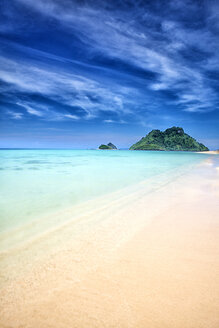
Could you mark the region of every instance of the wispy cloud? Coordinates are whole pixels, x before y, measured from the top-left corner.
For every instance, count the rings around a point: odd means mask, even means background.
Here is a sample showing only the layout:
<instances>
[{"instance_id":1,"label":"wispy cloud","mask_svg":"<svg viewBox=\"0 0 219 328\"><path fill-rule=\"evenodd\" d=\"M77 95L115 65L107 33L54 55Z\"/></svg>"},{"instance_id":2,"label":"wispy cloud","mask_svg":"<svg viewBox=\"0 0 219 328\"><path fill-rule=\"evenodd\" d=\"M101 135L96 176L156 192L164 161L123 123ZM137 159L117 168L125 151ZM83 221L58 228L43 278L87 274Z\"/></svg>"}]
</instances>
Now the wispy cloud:
<instances>
[{"instance_id":1,"label":"wispy cloud","mask_svg":"<svg viewBox=\"0 0 219 328\"><path fill-rule=\"evenodd\" d=\"M104 119L104 123L114 123L115 121L110 119L106 119L105 121Z\"/></svg>"},{"instance_id":2,"label":"wispy cloud","mask_svg":"<svg viewBox=\"0 0 219 328\"><path fill-rule=\"evenodd\" d=\"M133 5L131 10L127 10L125 2L121 9L112 2L107 8L103 1L98 1L96 5L81 5L80 2L75 2L48 0L46 4L41 0L37 1L29 0L16 0L44 15L57 20L79 38L82 43L88 47L89 56L97 56L102 55L112 60L118 60L157 74L157 78L150 82L145 80L145 92L151 90L157 93L166 90L174 91L179 100L179 109L196 112L214 110L218 98L205 73L207 69L211 70L215 68L218 63L217 35L212 32L212 21L216 25L215 14L210 3L204 8L205 14L201 10L198 3L189 1L166 2L169 7L169 15L161 16L159 12L148 6ZM202 26L198 20L196 27L193 17L200 11L200 16L205 15ZM197 102L192 108L190 102L185 101L185 95L193 92L193 100ZM83 99L78 99L80 104L89 108L91 104ZM191 11L187 22L183 20L183 13ZM209 98L206 104L206 96L200 96L204 93ZM118 111L120 106L117 101ZM99 88L98 92L104 91ZM176 13L177 7L180 11Z\"/></svg>"},{"instance_id":3,"label":"wispy cloud","mask_svg":"<svg viewBox=\"0 0 219 328\"><path fill-rule=\"evenodd\" d=\"M74 120L78 120L80 118L78 116L70 114L64 114L64 117L69 118Z\"/></svg>"},{"instance_id":4,"label":"wispy cloud","mask_svg":"<svg viewBox=\"0 0 219 328\"><path fill-rule=\"evenodd\" d=\"M37 64L31 61L7 59L1 55L0 60L0 67L1 80L6 84L1 86L2 92L6 93L9 96L13 97L16 92L16 99L24 93L29 97L33 94L38 94L48 98L68 107L73 110L77 107L81 109L81 116L85 119L90 119L98 116L100 112L114 112L119 115L121 113L128 112L128 109L124 108L122 99L124 97L122 88L118 91L103 85L94 80L72 73L62 71L53 67L44 67L38 62ZM16 104L25 108L27 113L46 119L48 116L48 109L40 110L35 108L38 104L28 104L24 101L17 101ZM73 113L67 113L62 117L71 118L75 118L78 116ZM125 88L125 93L128 91ZM48 119L51 119L50 114Z\"/></svg>"},{"instance_id":5,"label":"wispy cloud","mask_svg":"<svg viewBox=\"0 0 219 328\"><path fill-rule=\"evenodd\" d=\"M32 115L39 116L37 117L42 117L44 115L43 112L40 111L35 109L28 105L24 104L18 102L17 105L25 108L27 112L28 113Z\"/></svg>"},{"instance_id":6,"label":"wispy cloud","mask_svg":"<svg viewBox=\"0 0 219 328\"><path fill-rule=\"evenodd\" d=\"M114 123L119 124L126 124L127 122L123 120L116 120L110 119L106 119L102 121L105 123L109 123L116 124Z\"/></svg>"},{"instance_id":7,"label":"wispy cloud","mask_svg":"<svg viewBox=\"0 0 219 328\"><path fill-rule=\"evenodd\" d=\"M7 111L7 113L12 119L19 120L23 118L23 113L16 112L12 111Z\"/></svg>"}]
</instances>

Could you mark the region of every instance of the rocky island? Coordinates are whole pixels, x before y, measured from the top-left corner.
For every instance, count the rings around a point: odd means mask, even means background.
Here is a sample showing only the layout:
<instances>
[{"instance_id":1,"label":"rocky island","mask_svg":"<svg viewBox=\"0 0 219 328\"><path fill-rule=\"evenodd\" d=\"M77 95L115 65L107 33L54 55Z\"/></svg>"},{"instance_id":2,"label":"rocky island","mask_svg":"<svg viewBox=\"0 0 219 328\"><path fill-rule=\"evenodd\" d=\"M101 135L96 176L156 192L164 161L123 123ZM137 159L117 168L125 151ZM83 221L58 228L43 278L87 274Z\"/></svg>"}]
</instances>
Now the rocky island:
<instances>
[{"instance_id":1,"label":"rocky island","mask_svg":"<svg viewBox=\"0 0 219 328\"><path fill-rule=\"evenodd\" d=\"M144 137L139 141L131 146L129 150L149 150L170 151L208 151L208 148L201 143L198 142L193 138L184 132L183 128L179 127L173 127L167 129L163 132L159 130L153 130Z\"/></svg>"},{"instance_id":2,"label":"rocky island","mask_svg":"<svg viewBox=\"0 0 219 328\"><path fill-rule=\"evenodd\" d=\"M106 150L112 150L113 149L114 150L118 148L113 144L111 142L107 144L108 145L102 144L99 146L99 149Z\"/></svg>"}]
</instances>

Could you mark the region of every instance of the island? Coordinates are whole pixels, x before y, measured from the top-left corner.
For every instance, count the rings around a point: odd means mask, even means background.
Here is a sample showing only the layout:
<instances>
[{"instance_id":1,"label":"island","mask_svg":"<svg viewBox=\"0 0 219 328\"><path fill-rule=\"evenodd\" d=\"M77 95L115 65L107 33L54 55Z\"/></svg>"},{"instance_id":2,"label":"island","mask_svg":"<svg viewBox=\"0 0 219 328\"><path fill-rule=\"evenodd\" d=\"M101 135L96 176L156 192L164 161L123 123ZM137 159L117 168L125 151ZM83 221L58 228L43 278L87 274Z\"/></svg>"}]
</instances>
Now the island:
<instances>
[{"instance_id":1,"label":"island","mask_svg":"<svg viewBox=\"0 0 219 328\"><path fill-rule=\"evenodd\" d=\"M114 150L118 148L113 144L111 142L107 144L108 145L102 144L98 147L100 148L98 149L105 150Z\"/></svg>"},{"instance_id":2,"label":"island","mask_svg":"<svg viewBox=\"0 0 219 328\"><path fill-rule=\"evenodd\" d=\"M207 151L209 150L206 146L201 143L197 142L195 139L184 132L183 128L175 126L167 129L163 132L159 130L153 130L140 140L136 143L131 146L129 150L147 150L168 151Z\"/></svg>"}]
</instances>

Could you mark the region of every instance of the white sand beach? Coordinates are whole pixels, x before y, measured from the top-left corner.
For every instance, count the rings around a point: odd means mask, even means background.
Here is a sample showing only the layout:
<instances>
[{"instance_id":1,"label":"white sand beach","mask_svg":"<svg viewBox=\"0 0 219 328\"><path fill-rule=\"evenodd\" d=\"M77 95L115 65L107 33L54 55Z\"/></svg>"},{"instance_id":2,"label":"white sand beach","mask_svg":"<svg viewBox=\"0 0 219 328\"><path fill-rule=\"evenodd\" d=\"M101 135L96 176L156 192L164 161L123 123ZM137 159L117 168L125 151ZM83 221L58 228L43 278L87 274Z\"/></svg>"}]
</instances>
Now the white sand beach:
<instances>
[{"instance_id":1,"label":"white sand beach","mask_svg":"<svg viewBox=\"0 0 219 328\"><path fill-rule=\"evenodd\" d=\"M219 172L213 164L213 159L209 159L185 175L177 177L174 182L169 183L156 190L156 184L152 193L144 193L144 184L132 193L93 203L92 208L88 207L79 217L77 222L69 222L50 232L1 254L2 269L1 274L0 327L45 328L101 328L105 327L140 328L217 328L219 324L219 220Z\"/></svg>"},{"instance_id":2,"label":"white sand beach","mask_svg":"<svg viewBox=\"0 0 219 328\"><path fill-rule=\"evenodd\" d=\"M210 150L212 151L207 151L197 152L199 153L208 154L212 155L212 154L216 155L219 154L219 150Z\"/></svg>"}]
</instances>

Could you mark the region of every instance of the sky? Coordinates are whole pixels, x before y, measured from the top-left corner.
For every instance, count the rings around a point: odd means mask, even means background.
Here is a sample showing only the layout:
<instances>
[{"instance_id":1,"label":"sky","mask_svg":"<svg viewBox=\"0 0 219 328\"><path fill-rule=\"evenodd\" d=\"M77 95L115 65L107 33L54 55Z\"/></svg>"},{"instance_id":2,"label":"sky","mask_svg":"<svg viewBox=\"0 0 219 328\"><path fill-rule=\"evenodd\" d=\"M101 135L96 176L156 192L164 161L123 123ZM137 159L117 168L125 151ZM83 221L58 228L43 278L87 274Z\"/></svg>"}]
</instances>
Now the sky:
<instances>
[{"instance_id":1,"label":"sky","mask_svg":"<svg viewBox=\"0 0 219 328\"><path fill-rule=\"evenodd\" d=\"M173 126L183 127L186 132L211 149L219 149L219 2L211 0L153 0L149 1L127 0L94 1L56 0L0 0L0 147L55 148L96 148L102 143L114 142L119 148L127 148L153 129L163 130Z\"/></svg>"}]
</instances>

